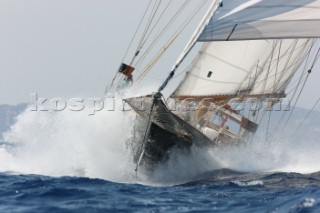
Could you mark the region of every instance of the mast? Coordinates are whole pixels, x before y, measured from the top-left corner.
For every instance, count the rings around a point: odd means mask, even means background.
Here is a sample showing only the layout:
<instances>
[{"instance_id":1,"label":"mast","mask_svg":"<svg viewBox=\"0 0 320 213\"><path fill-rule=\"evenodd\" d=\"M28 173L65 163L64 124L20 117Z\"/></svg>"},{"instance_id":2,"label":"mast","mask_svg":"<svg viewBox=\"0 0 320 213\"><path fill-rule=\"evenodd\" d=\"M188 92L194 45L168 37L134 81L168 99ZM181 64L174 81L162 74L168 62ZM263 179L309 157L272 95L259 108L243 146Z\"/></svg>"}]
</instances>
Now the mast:
<instances>
[{"instance_id":1,"label":"mast","mask_svg":"<svg viewBox=\"0 0 320 213\"><path fill-rule=\"evenodd\" d=\"M208 24L211 18L220 5L221 7L222 5L222 0L213 0L213 1L205 15L189 41L183 51L178 58L176 62L172 68L172 70L161 86L159 87L158 92L160 92L166 87L168 83L174 75L175 72L193 48L197 42L198 39L205 28Z\"/></svg>"}]
</instances>

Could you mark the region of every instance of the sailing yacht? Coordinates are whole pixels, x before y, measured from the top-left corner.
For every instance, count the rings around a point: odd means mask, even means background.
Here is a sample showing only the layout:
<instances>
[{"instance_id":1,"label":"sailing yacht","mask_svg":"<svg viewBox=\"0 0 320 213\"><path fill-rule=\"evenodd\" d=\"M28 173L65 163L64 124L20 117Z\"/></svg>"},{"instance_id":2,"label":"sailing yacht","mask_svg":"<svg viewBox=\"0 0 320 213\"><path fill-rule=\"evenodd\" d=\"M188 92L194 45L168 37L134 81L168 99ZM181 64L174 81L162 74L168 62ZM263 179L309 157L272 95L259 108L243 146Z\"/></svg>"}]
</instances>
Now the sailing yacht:
<instances>
[{"instance_id":1,"label":"sailing yacht","mask_svg":"<svg viewBox=\"0 0 320 213\"><path fill-rule=\"evenodd\" d=\"M171 70L157 91L147 96L127 98L123 100L133 109L137 116L134 138L130 142L134 148L134 160L137 165L151 169L160 162L165 161L170 155L170 151L174 148L189 150L192 146L207 147L244 143L254 135L264 114L276 104L286 97L286 90L296 72L301 71L299 84L304 83L313 70L315 64L319 57L320 17L320 0L213 0L206 13L191 37L188 43ZM202 46L192 64L186 71L184 77L169 97L165 97L162 93L186 58L198 43ZM117 73L121 80L116 85L112 84L114 90L128 86L134 81L134 68L132 63L127 64L123 63ZM240 109L239 104L249 102L256 106L260 106L258 110L248 110ZM155 59L159 58L179 36L175 35L160 51ZM156 63L152 59L150 64ZM135 55L139 54L140 49ZM296 88L295 93L299 92Z\"/></svg>"}]
</instances>

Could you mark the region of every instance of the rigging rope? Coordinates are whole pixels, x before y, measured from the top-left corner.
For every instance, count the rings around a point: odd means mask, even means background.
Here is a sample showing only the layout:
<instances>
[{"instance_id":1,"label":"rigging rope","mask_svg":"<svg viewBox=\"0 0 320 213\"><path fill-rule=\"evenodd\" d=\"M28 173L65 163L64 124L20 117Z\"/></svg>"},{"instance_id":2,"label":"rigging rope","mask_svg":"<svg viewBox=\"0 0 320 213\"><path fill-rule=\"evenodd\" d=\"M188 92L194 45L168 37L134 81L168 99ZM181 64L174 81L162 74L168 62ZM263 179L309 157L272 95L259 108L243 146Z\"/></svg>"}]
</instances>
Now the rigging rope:
<instances>
[{"instance_id":1,"label":"rigging rope","mask_svg":"<svg viewBox=\"0 0 320 213\"><path fill-rule=\"evenodd\" d=\"M132 38L122 59L121 63L123 63L130 49L137 34L139 30L140 29L144 19L146 15L150 8L152 1L150 1L146 8L144 13ZM109 87L107 86L105 90L104 94L107 94L109 90L113 87L114 82L118 75L118 71L117 69L116 73L113 78L111 83ZM134 58L131 60L135 60L133 59L140 53L136 52Z\"/></svg>"},{"instance_id":2,"label":"rigging rope","mask_svg":"<svg viewBox=\"0 0 320 213\"><path fill-rule=\"evenodd\" d=\"M158 1L158 5L156 0L151 13L146 27L138 44L136 51L136 55L138 55L140 51L143 47L143 45L145 42L145 38L147 35L149 30L156 15L161 3L161 0ZM134 57L131 63L132 64L135 58L136 57Z\"/></svg>"},{"instance_id":3,"label":"rigging rope","mask_svg":"<svg viewBox=\"0 0 320 213\"><path fill-rule=\"evenodd\" d=\"M283 128L285 128L289 121L295 108L298 101L305 87L307 81L311 73L311 70L308 70L308 73L304 81L301 89L296 99L292 110L291 110L289 115L287 119Z\"/></svg>"},{"instance_id":4,"label":"rigging rope","mask_svg":"<svg viewBox=\"0 0 320 213\"><path fill-rule=\"evenodd\" d=\"M183 31L198 13L205 4L207 0L203 0L201 4L194 10L192 14L180 27L176 32L176 33L172 39L159 51L153 59L146 67L137 78L136 82L142 79L150 70L158 61L160 58L168 48L172 45L175 40ZM177 67L170 73L170 79L172 78ZM157 91L159 91L159 92L163 89ZM166 80L165 82L167 82Z\"/></svg>"},{"instance_id":5,"label":"rigging rope","mask_svg":"<svg viewBox=\"0 0 320 213\"><path fill-rule=\"evenodd\" d=\"M278 56L276 68L276 71L274 79L274 85L276 85L277 76L278 72L279 65L281 53L281 49L283 40L281 39L280 38L280 42ZM276 87L273 88L276 89Z\"/></svg>"},{"instance_id":6,"label":"rigging rope","mask_svg":"<svg viewBox=\"0 0 320 213\"><path fill-rule=\"evenodd\" d=\"M160 21L167 10L172 2L172 0L170 0L165 7L163 11L160 15L150 31L146 37L144 41L141 45L142 46L146 45L145 44L152 34L159 22Z\"/></svg>"},{"instance_id":7,"label":"rigging rope","mask_svg":"<svg viewBox=\"0 0 320 213\"><path fill-rule=\"evenodd\" d=\"M310 69L309 68L308 73L306 77L304 82L303 83L302 87L295 101L293 109L291 110L288 118L284 126L285 129L285 127L288 123L291 117L293 112L300 97L302 92L304 89L306 83L308 79L308 78L310 75L314 66L320 55L319 56L320 51L320 48L319 48L314 59Z\"/></svg>"},{"instance_id":8,"label":"rigging rope","mask_svg":"<svg viewBox=\"0 0 320 213\"><path fill-rule=\"evenodd\" d=\"M278 88L278 90L282 87L279 87L280 84L282 79L286 72L285 71L290 68L289 63L290 62L292 58L294 53L299 47L297 47L298 41L298 39L295 39L292 45L288 50L289 51L289 49L292 49L289 53L289 54L286 61L285 65L281 74L280 75L278 80L275 86L275 88Z\"/></svg>"},{"instance_id":9,"label":"rigging rope","mask_svg":"<svg viewBox=\"0 0 320 213\"><path fill-rule=\"evenodd\" d=\"M277 41L278 40L274 41L273 47L272 49L270 61L266 75L264 81L262 88L261 94L266 93L265 90L266 92L266 86L270 72L272 63L273 62L273 58L277 47Z\"/></svg>"},{"instance_id":10,"label":"rigging rope","mask_svg":"<svg viewBox=\"0 0 320 213\"><path fill-rule=\"evenodd\" d=\"M306 70L307 68L308 63L311 53L312 50L316 42L316 40L313 40L312 44L307 54L304 67L303 70ZM297 85L296 87L295 85L295 90L293 95L290 101L290 103L293 99L293 98L295 95L301 82L302 78L305 73L303 72L302 71L300 78L298 79L299 81Z\"/></svg>"},{"instance_id":11,"label":"rigging rope","mask_svg":"<svg viewBox=\"0 0 320 213\"><path fill-rule=\"evenodd\" d=\"M122 60L123 63L132 45L135 38L136 38L138 31L139 33L139 29L140 29L144 19L145 19L145 17L150 8L152 1L149 1L149 4L147 6L143 15L133 36L128 47ZM135 56L136 58L137 53L136 51ZM134 60L133 58L132 60Z\"/></svg>"},{"instance_id":12,"label":"rigging rope","mask_svg":"<svg viewBox=\"0 0 320 213\"><path fill-rule=\"evenodd\" d=\"M288 64L291 58L293 53L300 47L306 45L302 45L298 47L296 47L296 40L294 43L290 45L286 51L284 51L280 59L281 61L286 55L287 57L286 62L282 71L278 78L277 85L276 87L279 87L279 83L280 84L282 79L286 72L290 67ZM259 81L256 80L254 85L258 86L265 82L265 78ZM269 65L269 60L262 66L263 67L267 66L268 63ZM259 78L263 73L264 72L260 73L259 73L257 78ZM273 53L274 52L273 50L270 54L270 58ZM275 60L273 60L272 63L273 64L277 61ZM278 88L277 92L282 88ZM273 75L270 78L275 76Z\"/></svg>"},{"instance_id":13,"label":"rigging rope","mask_svg":"<svg viewBox=\"0 0 320 213\"><path fill-rule=\"evenodd\" d=\"M159 86L158 93L159 93L166 87L168 83L172 78L174 76L175 72L187 55L195 45L196 43L194 42L189 48L188 50L180 60L174 67L172 71L171 71L169 75L164 81L160 87ZM189 21L186 21L185 26L182 27L180 33L179 31L179 35L187 25L200 10L205 3L205 1L203 1L203 5L200 6L196 11L190 18Z\"/></svg>"},{"instance_id":14,"label":"rigging rope","mask_svg":"<svg viewBox=\"0 0 320 213\"><path fill-rule=\"evenodd\" d=\"M269 115L268 119L267 128L265 141L268 142L269 142L269 139L268 141L270 133L269 130L271 118L271 115L272 109L269 110Z\"/></svg>"},{"instance_id":15,"label":"rigging rope","mask_svg":"<svg viewBox=\"0 0 320 213\"><path fill-rule=\"evenodd\" d=\"M273 61L273 57L274 57L277 46L277 41L278 43L277 39L273 44L272 50L269 57L270 57L270 63L268 63L268 59L266 62L264 66L263 67L264 67L268 64L269 64L266 75L262 81L258 82L257 81L257 80L261 74L260 72L257 76L258 69L259 67L258 68L259 61L258 61L256 69L254 82L253 85L257 85L263 83L262 89L261 92L263 95L267 83ZM257 102L255 108L253 111L249 110L248 118L250 118L250 114L252 115L252 119L253 119L255 123L257 123L261 110L262 103L260 99L258 104ZM263 111L263 113L262 118L265 114L265 111ZM262 69L263 72L263 68ZM253 104L252 102L251 104ZM259 105L259 109L258 107Z\"/></svg>"},{"instance_id":16,"label":"rigging rope","mask_svg":"<svg viewBox=\"0 0 320 213\"><path fill-rule=\"evenodd\" d=\"M309 111L305 118L304 119L300 124L299 126L294 133L292 137L298 132L304 123L310 115L314 110L320 101L320 97L319 97L315 104L313 106Z\"/></svg>"},{"instance_id":17,"label":"rigging rope","mask_svg":"<svg viewBox=\"0 0 320 213\"><path fill-rule=\"evenodd\" d=\"M289 102L289 104L292 102L300 85L305 74L308 75L308 73L302 72L299 79L297 80L299 80L297 85L295 86L293 95L292 96ZM306 70L308 63L310 55L312 49L314 44L312 44L308 52L305 63L303 70ZM277 124L278 127L284 118L285 114L283 113L279 120ZM293 91L288 92L290 93Z\"/></svg>"},{"instance_id":18,"label":"rigging rope","mask_svg":"<svg viewBox=\"0 0 320 213\"><path fill-rule=\"evenodd\" d=\"M302 72L300 77L297 79L296 79L290 83L291 84L287 87L289 88L288 90L288 92L286 92L287 95L292 94L292 96L289 102L292 102L292 100L296 93L295 91L297 90L303 78L304 77L309 73L303 72ZM291 88L290 89L289 87L293 87ZM295 83L299 82L298 83L298 84Z\"/></svg>"},{"instance_id":19,"label":"rigging rope","mask_svg":"<svg viewBox=\"0 0 320 213\"><path fill-rule=\"evenodd\" d=\"M320 47L317 52L314 60L312 64L311 68L312 70L315 64L318 60L320 56Z\"/></svg>"},{"instance_id":20,"label":"rigging rope","mask_svg":"<svg viewBox=\"0 0 320 213\"><path fill-rule=\"evenodd\" d=\"M302 63L299 65L299 60L296 60L296 62L291 64L290 66L285 69L289 70L292 66L297 65L298 65L300 66L295 69L295 70L299 70L298 69L301 65ZM302 58L302 56L306 56L304 54L305 49L301 49L299 54L297 54L296 58ZM286 81L282 82L283 85L287 84L292 79L293 75L292 76L286 79ZM307 45L310 41L311 40L307 40L304 46L306 47ZM281 88L282 87L279 87L276 92L279 92ZM280 83L281 79L279 79L278 82L278 86ZM285 72L284 71L281 78L284 76ZM293 74L297 72L295 71L294 71ZM311 49L313 45L312 43L311 47ZM298 46L297 50L299 48ZM308 52L307 55L309 54Z\"/></svg>"},{"instance_id":21,"label":"rigging rope","mask_svg":"<svg viewBox=\"0 0 320 213\"><path fill-rule=\"evenodd\" d=\"M304 123L310 115L314 110L320 101L320 97L319 97L315 104L313 106L309 111L305 118L304 119L300 124L299 126L293 135L294 136L300 129ZM317 60L318 60L320 56L319 52L320 54L320 48L319 48L316 55L311 67L312 68L313 68Z\"/></svg>"},{"instance_id":22,"label":"rigging rope","mask_svg":"<svg viewBox=\"0 0 320 213\"><path fill-rule=\"evenodd\" d=\"M142 79L150 70L158 61L161 57L166 51L173 43L176 39L179 36L177 35L165 45L155 56L146 67L142 72L143 73L140 73L135 82L135 83Z\"/></svg>"},{"instance_id":23,"label":"rigging rope","mask_svg":"<svg viewBox=\"0 0 320 213\"><path fill-rule=\"evenodd\" d=\"M140 63L144 60L146 56L151 50L158 41L162 36L169 28L179 16L182 12L182 11L190 2L190 0L189 0L185 2L184 3L179 9L177 12L170 20L166 25L161 31L161 32L157 34L154 40L149 46L142 56L141 57L135 64L134 66L137 67L139 63Z\"/></svg>"}]
</instances>

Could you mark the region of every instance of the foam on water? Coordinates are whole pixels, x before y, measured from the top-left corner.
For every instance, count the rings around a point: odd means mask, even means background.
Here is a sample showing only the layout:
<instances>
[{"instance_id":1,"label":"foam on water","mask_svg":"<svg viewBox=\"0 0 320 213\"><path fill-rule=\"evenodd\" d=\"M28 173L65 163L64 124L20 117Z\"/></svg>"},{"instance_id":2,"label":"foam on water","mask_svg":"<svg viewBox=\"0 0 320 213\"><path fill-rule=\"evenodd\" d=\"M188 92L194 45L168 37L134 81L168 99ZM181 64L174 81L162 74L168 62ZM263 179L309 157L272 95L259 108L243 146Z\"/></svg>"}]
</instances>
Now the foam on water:
<instances>
[{"instance_id":1,"label":"foam on water","mask_svg":"<svg viewBox=\"0 0 320 213\"><path fill-rule=\"evenodd\" d=\"M259 180L255 180L257 181L232 181L231 183L237 186L241 187L245 187L260 186L264 186L264 185L263 181Z\"/></svg>"},{"instance_id":2,"label":"foam on water","mask_svg":"<svg viewBox=\"0 0 320 213\"><path fill-rule=\"evenodd\" d=\"M116 181L124 181L125 172L127 167L131 168L129 157L126 151L126 140L130 131L131 115L127 116L120 110L111 111L105 110L98 112L94 115L88 117L88 111L73 112L67 110L59 112L33 112L28 109L17 117L17 121L4 136L7 146L1 149L0 161L6 163L1 163L0 171L12 171L22 173L61 176L65 175L95 177Z\"/></svg>"},{"instance_id":3,"label":"foam on water","mask_svg":"<svg viewBox=\"0 0 320 213\"><path fill-rule=\"evenodd\" d=\"M235 171L246 172L286 172L309 173L320 171L320 157L319 153L320 147L320 143L317 142L317 138L310 140L302 141L298 139L294 139L282 135L274 136L272 141L266 141L263 133L260 138L258 134L252 142L236 146L221 146L206 150L202 149L193 149L189 154L182 154L177 151L172 153L172 158L166 163L158 168L156 174L156 180L162 182L174 182L178 179L180 181L189 181L185 178L199 178L199 174L223 168L227 168Z\"/></svg>"},{"instance_id":4,"label":"foam on water","mask_svg":"<svg viewBox=\"0 0 320 213\"><path fill-rule=\"evenodd\" d=\"M121 111L121 100L117 100L118 105L115 111L103 110L89 117L87 111L77 112L68 111L54 112L33 112L28 109L17 117L17 121L4 136L6 145L0 147L0 172L9 171L28 174L39 174L53 176L84 176L94 178L101 178L118 182L137 182L134 170L135 166L132 162L132 157L126 146L126 142L132 133L131 129L134 118L133 113ZM274 136L271 141L267 141L262 137L244 145L234 146L218 147L208 150L195 148L187 155L174 150L169 161L158 167L151 182L184 182L202 173L222 168L227 168L238 171L249 171L253 172L262 171L277 171L307 173L320 171L320 157L319 153L320 145L315 139L305 141L288 139ZM145 183L149 181L142 175L138 177Z\"/></svg>"},{"instance_id":5,"label":"foam on water","mask_svg":"<svg viewBox=\"0 0 320 213\"><path fill-rule=\"evenodd\" d=\"M311 207L315 206L316 202L315 199L311 198L307 198L301 203L301 207L308 208L313 208Z\"/></svg>"}]
</instances>

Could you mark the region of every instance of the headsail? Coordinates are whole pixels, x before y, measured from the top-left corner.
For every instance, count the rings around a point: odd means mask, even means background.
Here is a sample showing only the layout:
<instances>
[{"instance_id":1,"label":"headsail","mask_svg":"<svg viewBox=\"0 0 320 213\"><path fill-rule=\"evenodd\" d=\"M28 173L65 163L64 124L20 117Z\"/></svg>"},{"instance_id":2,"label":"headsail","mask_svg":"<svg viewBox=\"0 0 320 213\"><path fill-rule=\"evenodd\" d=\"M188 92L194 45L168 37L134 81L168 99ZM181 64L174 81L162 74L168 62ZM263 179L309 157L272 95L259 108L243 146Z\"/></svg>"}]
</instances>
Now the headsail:
<instances>
[{"instance_id":1,"label":"headsail","mask_svg":"<svg viewBox=\"0 0 320 213\"><path fill-rule=\"evenodd\" d=\"M261 60L266 60L267 56L266 52L270 52L270 46L268 41L250 41L240 42L223 42L205 43L202 47L197 58L191 68L187 73L185 78L172 96L201 96L224 95L232 95L236 94L242 84L242 83L251 72L251 71L256 69L256 65L258 61L254 56L261 55ZM251 58L253 60L247 60L247 58Z\"/></svg>"},{"instance_id":2,"label":"headsail","mask_svg":"<svg viewBox=\"0 0 320 213\"><path fill-rule=\"evenodd\" d=\"M240 1L231 0L223 2L223 7L219 8L199 37L197 42L204 42L198 56L183 80L170 97L184 97L235 96L240 93L250 95L273 95L278 96L284 93L285 89L292 77L297 71L308 54L315 41L315 38L320 38L320 0L262 0Z\"/></svg>"},{"instance_id":3,"label":"headsail","mask_svg":"<svg viewBox=\"0 0 320 213\"><path fill-rule=\"evenodd\" d=\"M206 42L201 49L198 57L195 62L187 73L185 78L173 94L172 97L191 96L215 96L228 95L233 96L244 91L249 95L268 94L279 94L283 93L285 88L293 75L298 69L309 51L313 43L313 39L289 39L287 40L259 40L243 41L221 42Z\"/></svg>"}]
</instances>

